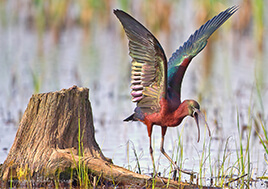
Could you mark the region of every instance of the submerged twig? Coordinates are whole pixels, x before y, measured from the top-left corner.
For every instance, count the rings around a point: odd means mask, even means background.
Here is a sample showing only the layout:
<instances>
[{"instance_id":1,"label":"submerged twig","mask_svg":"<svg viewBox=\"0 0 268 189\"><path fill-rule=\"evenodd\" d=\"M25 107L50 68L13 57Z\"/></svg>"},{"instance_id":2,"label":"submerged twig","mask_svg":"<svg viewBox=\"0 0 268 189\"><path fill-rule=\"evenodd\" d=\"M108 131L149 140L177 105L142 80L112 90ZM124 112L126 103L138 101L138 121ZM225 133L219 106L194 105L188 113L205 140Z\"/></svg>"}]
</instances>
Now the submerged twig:
<instances>
[{"instance_id":1,"label":"submerged twig","mask_svg":"<svg viewBox=\"0 0 268 189\"><path fill-rule=\"evenodd\" d=\"M248 175L247 173L239 177L237 177L237 178L230 181L224 184L224 186L228 186L229 184L238 180Z\"/></svg>"}]
</instances>

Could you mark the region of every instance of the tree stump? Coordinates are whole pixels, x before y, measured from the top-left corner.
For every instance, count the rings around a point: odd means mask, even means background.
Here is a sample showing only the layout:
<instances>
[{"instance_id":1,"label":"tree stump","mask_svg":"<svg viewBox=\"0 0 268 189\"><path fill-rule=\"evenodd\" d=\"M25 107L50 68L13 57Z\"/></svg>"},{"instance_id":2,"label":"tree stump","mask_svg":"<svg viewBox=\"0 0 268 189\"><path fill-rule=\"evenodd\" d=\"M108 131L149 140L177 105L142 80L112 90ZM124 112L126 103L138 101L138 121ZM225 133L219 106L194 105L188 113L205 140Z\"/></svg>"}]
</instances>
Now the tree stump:
<instances>
[{"instance_id":1,"label":"tree stump","mask_svg":"<svg viewBox=\"0 0 268 189\"><path fill-rule=\"evenodd\" d=\"M68 167L74 163L73 158L68 157L73 153L74 157L79 156L78 151L80 145L81 154L85 157L92 157L106 161L107 161L95 140L94 132L93 120L91 112L91 106L88 100L88 89L75 87L72 88L55 92L41 94L37 94L32 96L20 123L14 142L10 150L7 158L2 167L3 179L7 179L10 172L9 167L19 167L23 168L27 165L30 169L32 174L34 172L46 171L53 172L60 166ZM78 141L79 132L80 130L81 143L79 145ZM84 149L81 149L82 144Z\"/></svg>"},{"instance_id":2,"label":"tree stump","mask_svg":"<svg viewBox=\"0 0 268 189\"><path fill-rule=\"evenodd\" d=\"M27 179L32 178L37 175L44 177L48 176L55 175L57 171L64 171L70 169L77 169L79 163L83 163L88 169L91 175L118 185L138 187L150 187L153 179L148 176L135 173L121 167L114 165L111 160L105 157L99 147L95 139L95 134L93 122L91 106L88 97L89 90L85 88L74 87L55 92L32 95L21 121L13 144L5 161L0 169L1 173L0 176L3 181L7 181L12 178ZM180 183L163 178L155 178L154 182L156 186L163 186L169 182L169 187L174 186L175 188L182 187L186 188L190 186L184 183ZM190 185L191 188L197 185Z\"/></svg>"}]
</instances>

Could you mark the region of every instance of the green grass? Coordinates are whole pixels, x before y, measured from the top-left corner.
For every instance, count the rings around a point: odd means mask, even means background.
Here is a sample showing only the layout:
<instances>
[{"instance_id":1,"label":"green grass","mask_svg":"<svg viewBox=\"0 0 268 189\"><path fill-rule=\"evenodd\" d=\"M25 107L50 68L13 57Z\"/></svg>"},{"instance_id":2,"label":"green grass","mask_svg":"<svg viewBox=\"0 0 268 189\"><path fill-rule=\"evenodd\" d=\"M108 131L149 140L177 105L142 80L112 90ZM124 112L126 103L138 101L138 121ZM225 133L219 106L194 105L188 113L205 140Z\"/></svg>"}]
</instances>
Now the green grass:
<instances>
[{"instance_id":1,"label":"green grass","mask_svg":"<svg viewBox=\"0 0 268 189\"><path fill-rule=\"evenodd\" d=\"M203 181L209 178L206 176L210 175L211 185L213 186L224 187L226 186L243 188L249 186L251 183L252 174L251 157L252 152L250 148L252 132L252 124L250 124L244 134L245 138L243 140L241 129L242 131L239 111L237 109L236 116L236 124L238 136L237 138L233 136L228 137L220 146L218 153L218 159L213 159L211 151L212 137L208 141L204 138L202 146L202 150L199 157L199 161L198 178L196 181L201 187L206 186L206 182ZM184 147L183 142L184 130L184 126L181 127L183 128L177 129L177 133L178 139L176 145L173 149L172 158L176 157L175 158L179 166L183 168L184 156ZM137 153L133 144L133 151L137 165L139 171L141 171L139 160ZM264 130L265 139L260 138L260 140L264 146L268 154L266 143L264 141L268 139L268 134ZM248 107L248 122L252 123L252 117L251 119L252 109ZM169 181L172 179L172 165L170 165L169 173L167 173ZM236 151L229 150L232 148L233 143L235 143ZM182 175L179 171L178 175L178 179L180 182ZM265 127L261 121L262 127L264 129ZM168 181L167 186L170 185ZM207 162L209 164L206 166ZM154 188L154 182L153 185Z\"/></svg>"},{"instance_id":2,"label":"green grass","mask_svg":"<svg viewBox=\"0 0 268 189\"><path fill-rule=\"evenodd\" d=\"M178 129L177 132L178 138L177 149L176 162L178 162L179 167L182 167L183 165L183 154L184 156L183 149L184 151L183 144L183 138L184 126L183 124L181 131L180 133ZM178 172L178 179L180 182L181 178L181 172Z\"/></svg>"},{"instance_id":3,"label":"green grass","mask_svg":"<svg viewBox=\"0 0 268 189\"><path fill-rule=\"evenodd\" d=\"M83 144L82 140L83 142L84 131L81 131L80 118L80 112L78 115L78 139L77 137L78 143L78 164L76 161L73 153L71 150L70 152L73 158L73 162L75 166L75 170L78 181L78 185L81 187L85 187L87 188L92 187L92 185L89 178L89 170L83 160L84 155ZM72 182L73 180L73 168L71 171L70 178ZM97 183L94 184L98 184L98 181Z\"/></svg>"},{"instance_id":4,"label":"green grass","mask_svg":"<svg viewBox=\"0 0 268 189\"><path fill-rule=\"evenodd\" d=\"M11 183L13 183L12 172L12 167L10 171L11 172L10 177L10 188L13 188L13 184Z\"/></svg>"},{"instance_id":5,"label":"green grass","mask_svg":"<svg viewBox=\"0 0 268 189\"><path fill-rule=\"evenodd\" d=\"M243 134L240 127L240 124L239 113L237 109L237 126L239 138L239 147L237 149L237 158L239 161L239 171L241 171L242 176L245 172L244 158L243 151L242 136Z\"/></svg>"},{"instance_id":6,"label":"green grass","mask_svg":"<svg viewBox=\"0 0 268 189\"><path fill-rule=\"evenodd\" d=\"M265 115L265 111L262 94L263 93L262 80L256 76L255 80L256 80L255 88L256 90L257 100L259 104L260 108L260 112L259 112L254 120L255 122L255 127L257 127L255 130L256 133L265 151L266 155L264 155L264 159L268 166L268 162L266 157L268 154L268 141L267 126L265 121L263 117ZM263 1L261 0L256 1L258 2L256 6L260 8L261 8ZM255 75L259 75L259 72L255 74ZM261 15L259 15L258 18L260 19ZM260 129L259 126L259 125L261 125ZM256 14L260 14L262 13L258 13ZM261 22L260 20L259 23ZM263 79L262 77L261 79Z\"/></svg>"},{"instance_id":7,"label":"green grass","mask_svg":"<svg viewBox=\"0 0 268 189\"><path fill-rule=\"evenodd\" d=\"M209 158L210 156L210 151L208 152L208 156L207 154L206 156L207 152L206 137L204 137L202 148L202 152L200 157L199 155L199 166L198 181L198 185L200 185L200 187L203 187L203 181L205 177L206 172L205 168L206 162ZM205 129L204 136L206 136L206 131ZM209 147L208 149L210 149Z\"/></svg>"},{"instance_id":8,"label":"green grass","mask_svg":"<svg viewBox=\"0 0 268 189\"><path fill-rule=\"evenodd\" d=\"M134 143L132 148L135 158L135 159L137 163L137 165L138 173L141 174L141 169L139 161L139 158L135 149L134 145Z\"/></svg>"},{"instance_id":9,"label":"green grass","mask_svg":"<svg viewBox=\"0 0 268 189\"><path fill-rule=\"evenodd\" d=\"M259 139L266 153L266 155L264 155L264 159L268 166L267 156L268 154L268 146L267 148L268 142L268 136L267 132L266 127L264 124L264 122L261 118L260 116L259 118L259 122L261 125L262 130L263 134L263 136L261 136L261 135L258 131L257 134Z\"/></svg>"},{"instance_id":10,"label":"green grass","mask_svg":"<svg viewBox=\"0 0 268 189\"><path fill-rule=\"evenodd\" d=\"M128 163L127 168L128 170L132 170L133 172L137 172L137 173L141 174L140 157L141 159L142 153L139 155L138 155L137 151L133 142L129 140L127 143L127 165ZM131 146L132 152L134 153L135 161L136 161L136 165L132 168L130 164L130 144Z\"/></svg>"},{"instance_id":11,"label":"green grass","mask_svg":"<svg viewBox=\"0 0 268 189\"><path fill-rule=\"evenodd\" d=\"M78 115L78 159L79 157L78 161L77 170L78 174L79 186L82 186L88 188L90 185L91 187L90 182L88 172L89 171L86 165L82 160L82 159L84 156L83 144L84 130L81 134L80 116L80 112Z\"/></svg>"},{"instance_id":12,"label":"green grass","mask_svg":"<svg viewBox=\"0 0 268 189\"><path fill-rule=\"evenodd\" d=\"M236 112L237 122L229 124L234 124L234 130L237 129L238 134L238 138L228 137L219 148L217 159L213 159L211 152L211 145L214 141L210 139L207 147L203 142L202 150L199 162L199 181L205 175L209 175L212 177L216 177L215 182L212 178L214 185L222 186L228 182L232 181L235 174L239 173L238 177L240 177L239 182L243 186L244 180L249 185L252 170L251 161L251 153L253 153L250 147L252 140L252 117L255 112L254 106L249 105L248 114L248 129L246 133L246 139L242 139L241 127L242 125L239 116L239 111ZM105 17L100 22L106 23L111 22L106 16L110 10L108 1L91 1L82 0L78 2L72 2L73 7L78 7L78 14L75 14L74 20L68 15L68 11L65 12L64 8L68 7L70 1L53 1L46 3L40 0L34 0L31 13L35 14L32 20L33 29L37 30L40 42L45 32L54 29L60 31L67 22L72 23L80 27L89 28L90 23L94 23L94 19ZM263 42L264 28L264 0L258 0L251 5L253 18L252 22L254 31L254 36L248 36L253 41L257 41L254 47L258 46L260 51ZM79 183L81 185L91 186L87 169L82 160L84 155L83 150L83 134L80 127L80 117L78 123L78 150L79 160L74 171L77 171ZM265 106L262 94L264 89L263 84L265 80L264 72L263 60L257 58L257 64L260 64L256 71L256 82L254 85L256 89L257 102L260 107L260 112L265 116ZM256 131L259 140L267 156L268 154L268 141L267 126L264 118L258 116L257 121L260 125L260 130ZM183 129L178 134L178 141L173 150L173 155L178 163L179 167L183 167L184 155ZM207 14L211 16L218 13L218 9L222 9L223 3L219 1L200 1L198 5L204 6ZM36 71L32 75L32 81L35 93L39 93L43 81ZM134 153L136 164L133 170L137 169L140 174L142 171L140 165L140 158L133 144L132 152L128 149L128 168L130 168L129 153ZM126 10L132 10L132 3L126 0L119 0L119 8ZM235 152L230 150L230 139L235 140L236 148ZM210 175L205 173L204 166L208 159ZM150 7L153 2L148 0L145 6ZM94 177L95 183L99 183L100 177ZM12 187L14 183L11 176L10 185ZM1 2L2 7L6 7L5 2ZM171 179L171 167L168 176ZM178 173L180 181L182 177L181 173ZM141 9L144 8L145 4L141 4ZM225 23L230 26L232 21ZM236 160L230 160L235 155ZM257 51L258 57L262 53ZM73 179L73 172L71 172L71 179ZM243 176L248 174L247 179ZM264 159L267 163L267 160L264 155ZM208 156L206 156L206 151L208 151ZM144 18L144 15L139 16ZM161 26L159 29L162 30Z\"/></svg>"},{"instance_id":13,"label":"green grass","mask_svg":"<svg viewBox=\"0 0 268 189\"><path fill-rule=\"evenodd\" d=\"M252 172L253 168L251 164L251 153L253 153L250 147L252 142L251 138L252 134L252 110L249 105L248 112L248 122L247 129L244 133L244 140L242 134L242 130L239 111L237 109L236 116L236 123L237 131L238 135L228 137L225 142L222 143L222 147L219 148L218 155L218 159L213 159L211 152L211 145L213 141L210 137L207 144L205 138L202 146L202 150L199 157L199 176L197 181L201 188L206 185L203 181L205 177L206 180L209 174L212 186L225 187L225 186L242 188L250 186L252 177ZM178 132L178 139L177 146L173 150L173 156L171 157L176 157L176 161L178 162L182 168L184 149L182 137L183 137L183 127L181 131L182 132ZM264 142L268 140L268 135L265 129L265 127L262 121L260 121L264 134L264 139L258 134L259 138L267 153L267 144ZM233 147L233 143L235 143L235 151L229 150ZM171 179L171 170L168 174L168 178ZM205 166L207 162L209 163L208 168ZM181 173L179 173L179 178L181 178Z\"/></svg>"},{"instance_id":14,"label":"green grass","mask_svg":"<svg viewBox=\"0 0 268 189\"><path fill-rule=\"evenodd\" d=\"M217 160L221 163L218 170L217 171L217 181L219 182L217 182L220 187L222 187L224 184L226 177L227 173L226 168L227 167L229 166L225 164L230 156L230 153L228 153L228 146L230 138L231 137L228 137L225 144L223 151L223 154L222 159Z\"/></svg>"}]
</instances>

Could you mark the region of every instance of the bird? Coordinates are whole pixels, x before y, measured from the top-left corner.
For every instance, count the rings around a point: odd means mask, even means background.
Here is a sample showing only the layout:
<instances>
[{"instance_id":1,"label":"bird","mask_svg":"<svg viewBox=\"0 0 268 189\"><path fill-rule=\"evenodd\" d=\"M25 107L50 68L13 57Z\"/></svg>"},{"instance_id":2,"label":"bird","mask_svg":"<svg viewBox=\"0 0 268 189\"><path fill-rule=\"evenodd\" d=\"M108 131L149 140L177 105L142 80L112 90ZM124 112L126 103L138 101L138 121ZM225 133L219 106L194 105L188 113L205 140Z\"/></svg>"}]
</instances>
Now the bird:
<instances>
[{"instance_id":1,"label":"bird","mask_svg":"<svg viewBox=\"0 0 268 189\"><path fill-rule=\"evenodd\" d=\"M184 118L188 116L193 117L196 123L198 130L198 136L197 143L200 139L199 118L204 120L210 136L211 132L200 109L200 105L197 101L189 99L181 101L181 87L184 75L192 59L205 48L209 37L238 10L238 6L234 5L218 14L209 20L191 35L186 42L176 50L168 60L162 47L154 35L143 25L130 15L122 10L116 9L112 10L121 23L128 39L129 54L132 59L131 64L131 91L132 101L137 104L133 113L123 121L140 121L146 125L149 139L149 149L154 171L156 174L153 154L152 141L151 137L154 125L161 126L161 138L160 151L171 163L175 169L181 172L192 175L192 172L180 168L176 164L164 150L164 138L168 127L174 127L179 126Z\"/></svg>"}]
</instances>

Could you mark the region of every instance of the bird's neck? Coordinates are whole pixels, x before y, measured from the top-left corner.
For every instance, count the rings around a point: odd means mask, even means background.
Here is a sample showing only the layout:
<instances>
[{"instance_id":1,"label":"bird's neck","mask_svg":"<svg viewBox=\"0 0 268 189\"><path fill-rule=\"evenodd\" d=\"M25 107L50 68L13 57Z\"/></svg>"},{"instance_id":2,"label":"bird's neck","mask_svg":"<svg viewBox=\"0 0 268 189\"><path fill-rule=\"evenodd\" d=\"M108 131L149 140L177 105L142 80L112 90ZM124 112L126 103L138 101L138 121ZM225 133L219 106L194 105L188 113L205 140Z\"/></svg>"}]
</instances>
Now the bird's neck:
<instances>
[{"instance_id":1,"label":"bird's neck","mask_svg":"<svg viewBox=\"0 0 268 189\"><path fill-rule=\"evenodd\" d=\"M168 107L169 111L173 112L173 111L177 110L181 103L180 96L179 94L174 91L170 86L168 89L168 90L167 94L168 93L167 97Z\"/></svg>"},{"instance_id":2,"label":"bird's neck","mask_svg":"<svg viewBox=\"0 0 268 189\"><path fill-rule=\"evenodd\" d=\"M188 104L185 102L181 103L175 110L170 103L171 103L170 101L162 100L161 105L161 110L160 114L161 116L161 123L164 122L163 124L169 126L178 126L187 115L189 115Z\"/></svg>"},{"instance_id":3,"label":"bird's neck","mask_svg":"<svg viewBox=\"0 0 268 189\"><path fill-rule=\"evenodd\" d=\"M189 115L189 106L187 102L185 101L183 101L175 111L174 113L175 117L176 117L182 121L185 117Z\"/></svg>"},{"instance_id":4,"label":"bird's neck","mask_svg":"<svg viewBox=\"0 0 268 189\"><path fill-rule=\"evenodd\" d=\"M172 106L170 101L166 99L162 98L160 101L161 109L159 113L148 115L147 118L149 121L150 119L152 123L159 125L174 126L178 126L187 115L189 115L188 104L187 102L184 102L178 105L178 106L175 110Z\"/></svg>"}]
</instances>

